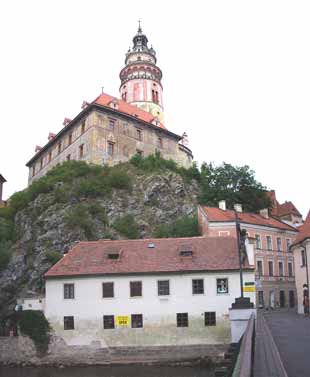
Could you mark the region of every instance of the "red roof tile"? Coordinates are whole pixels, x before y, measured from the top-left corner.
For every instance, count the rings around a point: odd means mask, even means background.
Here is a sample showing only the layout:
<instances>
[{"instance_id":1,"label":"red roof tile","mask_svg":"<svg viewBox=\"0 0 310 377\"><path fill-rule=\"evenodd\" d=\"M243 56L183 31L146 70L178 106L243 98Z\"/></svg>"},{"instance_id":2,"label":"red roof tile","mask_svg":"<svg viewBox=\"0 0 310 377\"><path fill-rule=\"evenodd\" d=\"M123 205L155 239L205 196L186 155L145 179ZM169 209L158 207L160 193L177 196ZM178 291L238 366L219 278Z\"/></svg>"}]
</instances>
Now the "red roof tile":
<instances>
[{"instance_id":1,"label":"red roof tile","mask_svg":"<svg viewBox=\"0 0 310 377\"><path fill-rule=\"evenodd\" d=\"M109 241L104 240L87 242L81 242L76 245L56 264L45 274L45 278L63 276L118 274L175 272L206 271L235 270L239 269L239 265L236 239L229 237L195 237L193 238L180 238L131 240ZM180 256L180 249L191 247L193 251L193 256ZM113 260L108 258L108 253L115 253L115 251L120 251L120 260ZM247 263L244 268L251 268ZM150 244L154 244L154 247L149 247Z\"/></svg>"},{"instance_id":2,"label":"red roof tile","mask_svg":"<svg viewBox=\"0 0 310 377\"><path fill-rule=\"evenodd\" d=\"M267 191L267 196L271 199L273 206L271 213L274 216L279 217L291 214L298 216L302 216L293 203L290 201L281 204L277 201L275 192L276 191L272 190L268 192Z\"/></svg>"},{"instance_id":3,"label":"red roof tile","mask_svg":"<svg viewBox=\"0 0 310 377\"><path fill-rule=\"evenodd\" d=\"M283 222L272 217L270 217L267 219L259 214L242 212L240 214L238 211L238 217L240 222L249 224L265 226L287 230L298 232L294 227L290 226ZM206 213L207 217L210 222L230 222L235 221L235 212L232 210L223 210L217 207L213 207L201 206L205 213Z\"/></svg>"},{"instance_id":4,"label":"red roof tile","mask_svg":"<svg viewBox=\"0 0 310 377\"><path fill-rule=\"evenodd\" d=\"M300 243L309 238L310 240L310 211L309 211L307 216L303 225L298 228L299 229L299 233L295 240L293 244L295 245Z\"/></svg>"},{"instance_id":5,"label":"red roof tile","mask_svg":"<svg viewBox=\"0 0 310 377\"><path fill-rule=\"evenodd\" d=\"M132 116L136 116L137 118L146 122L151 123L154 119L155 118L152 114L126 102L104 93L101 94L101 95L96 98L93 102L99 105L109 107L109 106L112 100L117 101L118 107L118 111L128 114ZM160 128L166 129L164 125L160 123L158 126Z\"/></svg>"}]
</instances>

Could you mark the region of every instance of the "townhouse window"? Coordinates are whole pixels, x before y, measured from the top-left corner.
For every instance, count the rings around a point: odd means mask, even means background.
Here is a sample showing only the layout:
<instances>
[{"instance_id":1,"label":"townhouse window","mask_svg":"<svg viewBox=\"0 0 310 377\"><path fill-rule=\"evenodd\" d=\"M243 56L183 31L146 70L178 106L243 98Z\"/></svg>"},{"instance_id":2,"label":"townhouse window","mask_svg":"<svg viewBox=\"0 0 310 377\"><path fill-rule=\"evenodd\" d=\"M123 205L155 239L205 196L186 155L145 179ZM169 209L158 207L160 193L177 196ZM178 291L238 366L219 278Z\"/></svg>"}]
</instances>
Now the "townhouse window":
<instances>
[{"instance_id":1,"label":"townhouse window","mask_svg":"<svg viewBox=\"0 0 310 377\"><path fill-rule=\"evenodd\" d=\"M158 288L158 296L166 296L170 294L170 284L169 280L161 280L157 282Z\"/></svg>"},{"instance_id":2,"label":"townhouse window","mask_svg":"<svg viewBox=\"0 0 310 377\"><path fill-rule=\"evenodd\" d=\"M255 235L255 243L256 249L261 249L261 239L260 235Z\"/></svg>"},{"instance_id":3,"label":"townhouse window","mask_svg":"<svg viewBox=\"0 0 310 377\"><path fill-rule=\"evenodd\" d=\"M269 276L272 277L273 277L273 261L268 261Z\"/></svg>"},{"instance_id":4,"label":"townhouse window","mask_svg":"<svg viewBox=\"0 0 310 377\"><path fill-rule=\"evenodd\" d=\"M264 292L262 291L258 291L258 303L260 308L264 307Z\"/></svg>"},{"instance_id":5,"label":"townhouse window","mask_svg":"<svg viewBox=\"0 0 310 377\"><path fill-rule=\"evenodd\" d=\"M193 279L192 282L192 293L195 294L203 294L204 292L204 280L202 279Z\"/></svg>"},{"instance_id":6,"label":"townhouse window","mask_svg":"<svg viewBox=\"0 0 310 377\"><path fill-rule=\"evenodd\" d=\"M74 284L64 284L64 299L74 299Z\"/></svg>"},{"instance_id":7,"label":"townhouse window","mask_svg":"<svg viewBox=\"0 0 310 377\"><path fill-rule=\"evenodd\" d=\"M290 239L286 239L286 248L287 252L291 252L290 251L291 240Z\"/></svg>"},{"instance_id":8,"label":"townhouse window","mask_svg":"<svg viewBox=\"0 0 310 377\"><path fill-rule=\"evenodd\" d=\"M142 130L140 129L136 129L136 136L137 140L142 141Z\"/></svg>"},{"instance_id":9,"label":"townhouse window","mask_svg":"<svg viewBox=\"0 0 310 377\"><path fill-rule=\"evenodd\" d=\"M288 275L289 277L293 277L293 270L292 263L290 262L288 262Z\"/></svg>"},{"instance_id":10,"label":"townhouse window","mask_svg":"<svg viewBox=\"0 0 310 377\"><path fill-rule=\"evenodd\" d=\"M267 242L267 249L268 251L272 251L272 238L271 236L267 236L266 238Z\"/></svg>"},{"instance_id":11,"label":"townhouse window","mask_svg":"<svg viewBox=\"0 0 310 377\"><path fill-rule=\"evenodd\" d=\"M107 151L109 156L112 157L114 154L114 143L112 142L108 142L108 149Z\"/></svg>"},{"instance_id":12,"label":"townhouse window","mask_svg":"<svg viewBox=\"0 0 310 377\"><path fill-rule=\"evenodd\" d=\"M228 287L228 279L226 278L219 278L221 279L216 279L217 293L218 294L227 294L229 292Z\"/></svg>"},{"instance_id":13,"label":"townhouse window","mask_svg":"<svg viewBox=\"0 0 310 377\"><path fill-rule=\"evenodd\" d=\"M72 133L70 133L68 137L68 145L71 145L72 143Z\"/></svg>"},{"instance_id":14,"label":"townhouse window","mask_svg":"<svg viewBox=\"0 0 310 377\"><path fill-rule=\"evenodd\" d=\"M188 327L188 313L177 313L176 316L177 323L177 327Z\"/></svg>"},{"instance_id":15,"label":"townhouse window","mask_svg":"<svg viewBox=\"0 0 310 377\"><path fill-rule=\"evenodd\" d=\"M205 326L216 326L216 312L205 312L204 315L205 322Z\"/></svg>"},{"instance_id":16,"label":"townhouse window","mask_svg":"<svg viewBox=\"0 0 310 377\"><path fill-rule=\"evenodd\" d=\"M114 297L114 283L112 282L105 282L107 283L102 283L102 288L103 298L110 298Z\"/></svg>"},{"instance_id":17,"label":"townhouse window","mask_svg":"<svg viewBox=\"0 0 310 377\"><path fill-rule=\"evenodd\" d=\"M62 153L61 152L61 147L62 147L61 143L58 143L58 154Z\"/></svg>"},{"instance_id":18,"label":"townhouse window","mask_svg":"<svg viewBox=\"0 0 310 377\"><path fill-rule=\"evenodd\" d=\"M306 264L306 260L305 249L302 249L301 252L301 265L303 268Z\"/></svg>"},{"instance_id":19,"label":"townhouse window","mask_svg":"<svg viewBox=\"0 0 310 377\"><path fill-rule=\"evenodd\" d=\"M127 92L123 92L122 95L122 99L123 101L127 101Z\"/></svg>"},{"instance_id":20,"label":"townhouse window","mask_svg":"<svg viewBox=\"0 0 310 377\"><path fill-rule=\"evenodd\" d=\"M263 264L262 260L257 260L257 272L259 276L263 276Z\"/></svg>"},{"instance_id":21,"label":"townhouse window","mask_svg":"<svg viewBox=\"0 0 310 377\"><path fill-rule=\"evenodd\" d=\"M82 158L84 155L84 144L83 144L79 146L79 158Z\"/></svg>"},{"instance_id":22,"label":"townhouse window","mask_svg":"<svg viewBox=\"0 0 310 377\"><path fill-rule=\"evenodd\" d=\"M74 328L74 317L72 316L64 316L64 330L73 330Z\"/></svg>"},{"instance_id":23,"label":"townhouse window","mask_svg":"<svg viewBox=\"0 0 310 377\"><path fill-rule=\"evenodd\" d=\"M71 160L71 155L70 154L66 156L66 160L69 161Z\"/></svg>"},{"instance_id":24,"label":"townhouse window","mask_svg":"<svg viewBox=\"0 0 310 377\"><path fill-rule=\"evenodd\" d=\"M132 314L131 317L131 327L134 328L142 328L143 326L143 315L141 314Z\"/></svg>"},{"instance_id":25,"label":"townhouse window","mask_svg":"<svg viewBox=\"0 0 310 377\"><path fill-rule=\"evenodd\" d=\"M50 151L48 155L48 162L51 162L52 158L52 152Z\"/></svg>"},{"instance_id":26,"label":"townhouse window","mask_svg":"<svg viewBox=\"0 0 310 377\"><path fill-rule=\"evenodd\" d=\"M32 168L32 178L35 174L35 164Z\"/></svg>"},{"instance_id":27,"label":"townhouse window","mask_svg":"<svg viewBox=\"0 0 310 377\"><path fill-rule=\"evenodd\" d=\"M282 277L284 276L283 263L284 262L280 262L278 263L279 269L279 276Z\"/></svg>"},{"instance_id":28,"label":"townhouse window","mask_svg":"<svg viewBox=\"0 0 310 377\"><path fill-rule=\"evenodd\" d=\"M40 161L40 169L44 168L43 167L43 157Z\"/></svg>"},{"instance_id":29,"label":"townhouse window","mask_svg":"<svg viewBox=\"0 0 310 377\"><path fill-rule=\"evenodd\" d=\"M112 315L104 315L103 318L103 325L104 329L114 329L115 327L114 316Z\"/></svg>"},{"instance_id":30,"label":"townhouse window","mask_svg":"<svg viewBox=\"0 0 310 377\"><path fill-rule=\"evenodd\" d=\"M81 124L81 134L83 134L85 132L86 124L84 120Z\"/></svg>"},{"instance_id":31,"label":"townhouse window","mask_svg":"<svg viewBox=\"0 0 310 377\"><path fill-rule=\"evenodd\" d=\"M132 281L134 282L130 282L130 297L138 297L142 296L142 281Z\"/></svg>"},{"instance_id":32,"label":"townhouse window","mask_svg":"<svg viewBox=\"0 0 310 377\"><path fill-rule=\"evenodd\" d=\"M281 238L279 237L277 237L277 251L280 252L282 251L282 245Z\"/></svg>"},{"instance_id":33,"label":"townhouse window","mask_svg":"<svg viewBox=\"0 0 310 377\"><path fill-rule=\"evenodd\" d=\"M115 120L113 119L109 119L108 128L110 131L114 131L115 127Z\"/></svg>"}]
</instances>

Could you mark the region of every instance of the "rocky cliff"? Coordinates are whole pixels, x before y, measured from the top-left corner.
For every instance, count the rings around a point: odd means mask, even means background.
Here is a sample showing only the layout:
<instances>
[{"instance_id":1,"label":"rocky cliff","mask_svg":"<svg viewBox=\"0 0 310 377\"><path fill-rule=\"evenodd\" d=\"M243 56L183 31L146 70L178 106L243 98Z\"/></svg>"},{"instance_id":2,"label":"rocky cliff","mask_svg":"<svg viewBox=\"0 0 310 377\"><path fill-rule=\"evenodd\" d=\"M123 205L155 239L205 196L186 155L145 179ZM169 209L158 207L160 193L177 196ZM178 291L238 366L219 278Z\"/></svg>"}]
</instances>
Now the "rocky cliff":
<instances>
[{"instance_id":1,"label":"rocky cliff","mask_svg":"<svg viewBox=\"0 0 310 377\"><path fill-rule=\"evenodd\" d=\"M129 164L121 168L130 184L114 184L113 188L106 186L101 196L100 189L94 190L101 178L94 180L94 174L81 181L79 176L62 179L60 174L57 179L46 181L36 195L30 196L30 200L14 213L15 238L11 248L11 255L9 263L0 273L0 317L4 317L11 312L15 305L17 297L24 297L32 292L42 293L44 285L43 275L58 258L62 254L70 249L77 241L86 239L93 240L107 238L117 239L122 238L144 238L154 236L158 227L185 216L195 215L199 193L199 186L195 179L187 179L175 169L160 168L155 171L142 171Z\"/></svg>"}]
</instances>

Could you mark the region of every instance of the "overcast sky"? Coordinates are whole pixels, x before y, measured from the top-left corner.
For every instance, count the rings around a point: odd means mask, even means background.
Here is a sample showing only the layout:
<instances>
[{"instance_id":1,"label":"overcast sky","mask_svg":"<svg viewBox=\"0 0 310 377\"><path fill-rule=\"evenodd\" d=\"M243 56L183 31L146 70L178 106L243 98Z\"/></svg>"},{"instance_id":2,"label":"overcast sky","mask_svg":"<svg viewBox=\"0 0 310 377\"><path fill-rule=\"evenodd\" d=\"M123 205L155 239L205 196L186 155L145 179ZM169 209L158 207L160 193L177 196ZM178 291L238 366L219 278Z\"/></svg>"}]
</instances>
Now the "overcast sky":
<instances>
[{"instance_id":1,"label":"overcast sky","mask_svg":"<svg viewBox=\"0 0 310 377\"><path fill-rule=\"evenodd\" d=\"M26 187L28 170L24 164L33 156L35 145L45 145L49 132L59 132L65 117L74 118L80 111L83 100L91 101L100 94L102 85L106 93L119 96L119 73L124 63L125 54L137 29L138 19L142 20L142 28L157 53L158 65L163 71L165 122L167 129L179 134L187 132L195 160L200 164L204 161L219 163L223 161L238 165L248 164L255 171L257 179L271 189L275 189L279 201L291 200L305 216L310 206L309 132L310 116L310 54L309 49L310 27L310 1L249 1L205 1L120 1L18 0L0 2L0 102L1 110L0 157L0 172L8 181L4 187L4 198Z\"/></svg>"}]
</instances>

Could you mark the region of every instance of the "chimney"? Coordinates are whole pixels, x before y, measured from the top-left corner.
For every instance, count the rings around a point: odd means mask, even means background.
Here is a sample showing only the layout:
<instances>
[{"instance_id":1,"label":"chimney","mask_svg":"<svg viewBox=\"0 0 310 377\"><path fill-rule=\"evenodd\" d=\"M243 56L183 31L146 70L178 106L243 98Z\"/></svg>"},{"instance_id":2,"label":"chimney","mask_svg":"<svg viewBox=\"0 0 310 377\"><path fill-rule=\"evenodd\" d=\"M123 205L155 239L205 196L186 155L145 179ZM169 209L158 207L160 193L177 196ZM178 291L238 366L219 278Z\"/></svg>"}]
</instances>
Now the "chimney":
<instances>
[{"instance_id":1,"label":"chimney","mask_svg":"<svg viewBox=\"0 0 310 377\"><path fill-rule=\"evenodd\" d=\"M63 125L66 126L72 121L70 118L64 118Z\"/></svg>"},{"instance_id":2,"label":"chimney","mask_svg":"<svg viewBox=\"0 0 310 377\"><path fill-rule=\"evenodd\" d=\"M39 152L42 148L42 147L37 145L35 148L35 153Z\"/></svg>"},{"instance_id":3,"label":"chimney","mask_svg":"<svg viewBox=\"0 0 310 377\"><path fill-rule=\"evenodd\" d=\"M268 208L264 208L266 209L261 209L260 211L260 215L265 218L268 219L269 217L269 215Z\"/></svg>"},{"instance_id":4,"label":"chimney","mask_svg":"<svg viewBox=\"0 0 310 377\"><path fill-rule=\"evenodd\" d=\"M236 212L242 213L242 205L239 203L238 203L234 205L234 208Z\"/></svg>"},{"instance_id":5,"label":"chimney","mask_svg":"<svg viewBox=\"0 0 310 377\"><path fill-rule=\"evenodd\" d=\"M48 138L49 142L50 141L55 138L56 134L52 133L49 133Z\"/></svg>"},{"instance_id":6,"label":"chimney","mask_svg":"<svg viewBox=\"0 0 310 377\"><path fill-rule=\"evenodd\" d=\"M225 211L226 211L226 201L225 200L221 200L220 202L219 200L218 206L219 204L219 208Z\"/></svg>"}]
</instances>

